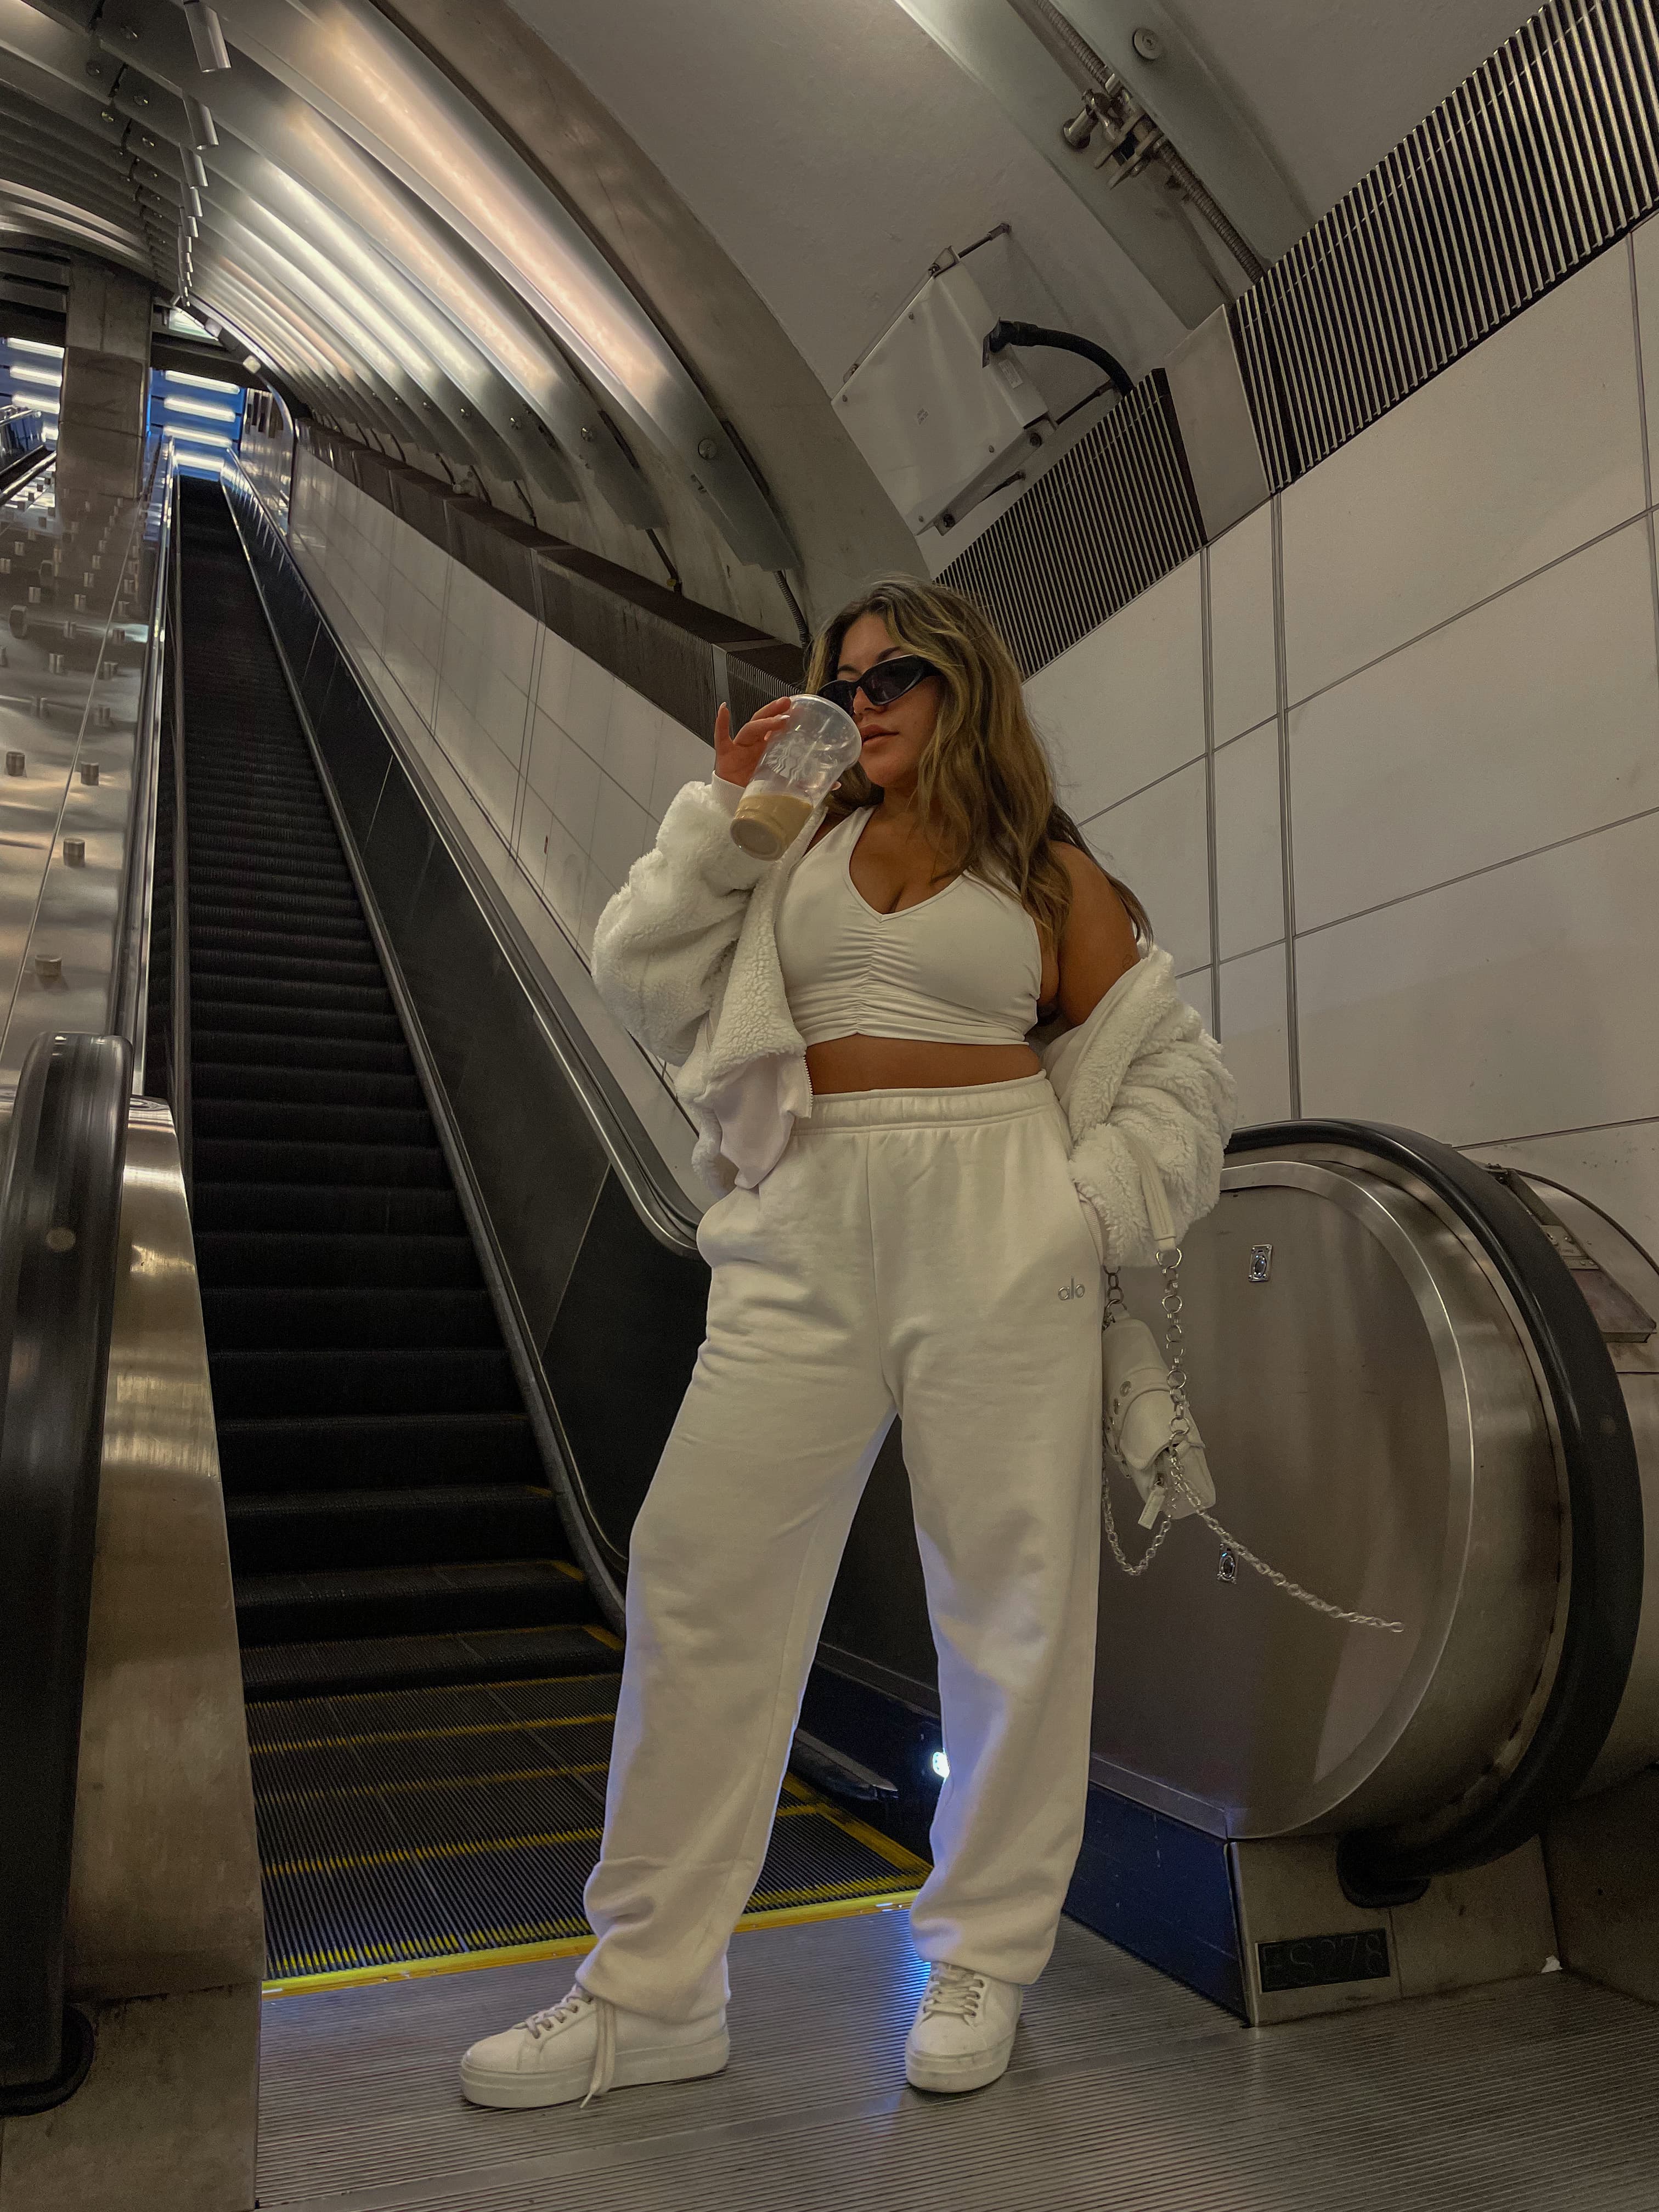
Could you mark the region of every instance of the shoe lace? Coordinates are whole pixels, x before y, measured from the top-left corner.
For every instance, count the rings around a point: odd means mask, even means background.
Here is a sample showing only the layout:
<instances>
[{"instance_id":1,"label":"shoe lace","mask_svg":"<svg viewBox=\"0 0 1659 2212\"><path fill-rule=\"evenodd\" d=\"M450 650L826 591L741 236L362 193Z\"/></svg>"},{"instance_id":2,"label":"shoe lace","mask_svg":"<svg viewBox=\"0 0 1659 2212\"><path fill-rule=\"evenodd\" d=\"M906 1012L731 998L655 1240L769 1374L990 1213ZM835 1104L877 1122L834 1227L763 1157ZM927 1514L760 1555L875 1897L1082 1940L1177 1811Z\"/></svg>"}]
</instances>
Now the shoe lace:
<instances>
[{"instance_id":1,"label":"shoe lace","mask_svg":"<svg viewBox=\"0 0 1659 2212\"><path fill-rule=\"evenodd\" d=\"M977 2018L988 1986L986 1976L956 1965L935 1963L931 1967L929 1982L921 2002L921 2016L925 2019L939 2014L972 2021Z\"/></svg>"},{"instance_id":2,"label":"shoe lace","mask_svg":"<svg viewBox=\"0 0 1659 2212\"><path fill-rule=\"evenodd\" d=\"M520 2025L538 2041L546 2033L575 2018L589 2008L595 2012L597 2033L594 2062L588 2090L580 2107L584 2111L595 2098L605 2095L613 2083L616 2054L616 2023L613 2006L576 1984L559 2002L529 2015Z\"/></svg>"}]
</instances>

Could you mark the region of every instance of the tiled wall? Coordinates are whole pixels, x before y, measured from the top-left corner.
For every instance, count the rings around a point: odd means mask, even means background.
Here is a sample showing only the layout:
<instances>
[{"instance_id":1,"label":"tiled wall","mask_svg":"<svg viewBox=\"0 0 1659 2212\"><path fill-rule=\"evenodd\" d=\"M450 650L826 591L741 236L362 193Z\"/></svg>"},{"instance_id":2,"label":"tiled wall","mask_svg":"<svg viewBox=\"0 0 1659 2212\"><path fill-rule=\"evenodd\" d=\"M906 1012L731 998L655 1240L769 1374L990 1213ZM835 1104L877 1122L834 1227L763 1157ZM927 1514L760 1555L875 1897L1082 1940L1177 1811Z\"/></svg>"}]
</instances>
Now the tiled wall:
<instances>
[{"instance_id":1,"label":"tiled wall","mask_svg":"<svg viewBox=\"0 0 1659 2212\"><path fill-rule=\"evenodd\" d=\"M303 570L404 743L426 769L563 995L572 1005L690 1194L707 1199L688 1179L691 1132L655 1065L611 1022L585 979L593 923L636 856L650 846L670 799L685 781L707 779L713 767L710 745L562 639L302 447L295 461L290 538Z\"/></svg>"},{"instance_id":2,"label":"tiled wall","mask_svg":"<svg viewBox=\"0 0 1659 2212\"><path fill-rule=\"evenodd\" d=\"M1659 1243L1659 600L1651 507L1659 414L1659 227L1649 222L1036 677L1029 690L1072 805L1096 846L1139 891L1241 1079L1246 1119L1335 1114L1409 1124L1474 1152L1559 1175Z\"/></svg>"},{"instance_id":3,"label":"tiled wall","mask_svg":"<svg viewBox=\"0 0 1659 2212\"><path fill-rule=\"evenodd\" d=\"M1250 1121L1296 1112L1393 1121L1572 1182L1659 1244L1659 584L1654 561L1652 447L1659 433L1659 228L1650 222L1033 678L1029 693L1070 805L1098 850L1143 896L1193 1000L1222 1037ZM293 523L302 560L380 657L429 757L478 813L480 848L524 917L583 954L597 914L684 779L708 774L708 747L313 459L300 459Z\"/></svg>"}]
</instances>

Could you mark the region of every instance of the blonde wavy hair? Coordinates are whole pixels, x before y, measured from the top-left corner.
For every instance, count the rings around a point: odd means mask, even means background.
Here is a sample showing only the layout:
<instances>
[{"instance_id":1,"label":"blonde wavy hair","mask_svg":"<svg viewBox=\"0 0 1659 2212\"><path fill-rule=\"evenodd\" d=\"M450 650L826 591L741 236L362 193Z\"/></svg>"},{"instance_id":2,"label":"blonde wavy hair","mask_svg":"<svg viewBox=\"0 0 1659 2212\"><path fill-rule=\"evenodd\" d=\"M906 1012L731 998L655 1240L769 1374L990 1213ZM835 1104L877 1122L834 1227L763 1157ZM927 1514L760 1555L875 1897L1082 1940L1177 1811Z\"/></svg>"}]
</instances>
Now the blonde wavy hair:
<instances>
[{"instance_id":1,"label":"blonde wavy hair","mask_svg":"<svg viewBox=\"0 0 1659 2212\"><path fill-rule=\"evenodd\" d=\"M1073 903L1071 879L1055 849L1063 844L1089 852L1081 830L1055 801L1050 764L1027 713L1020 674L1006 644L979 606L960 592L907 576L879 580L836 615L817 637L809 660L805 689L816 692L835 678L847 631L866 613L881 617L898 646L927 660L941 677L945 696L918 770L918 802L940 860L935 879L968 873L1013 894L1057 947ZM830 799L831 819L878 803L881 795L860 765L845 772ZM1107 873L1144 949L1152 942L1145 906L1127 885Z\"/></svg>"}]
</instances>

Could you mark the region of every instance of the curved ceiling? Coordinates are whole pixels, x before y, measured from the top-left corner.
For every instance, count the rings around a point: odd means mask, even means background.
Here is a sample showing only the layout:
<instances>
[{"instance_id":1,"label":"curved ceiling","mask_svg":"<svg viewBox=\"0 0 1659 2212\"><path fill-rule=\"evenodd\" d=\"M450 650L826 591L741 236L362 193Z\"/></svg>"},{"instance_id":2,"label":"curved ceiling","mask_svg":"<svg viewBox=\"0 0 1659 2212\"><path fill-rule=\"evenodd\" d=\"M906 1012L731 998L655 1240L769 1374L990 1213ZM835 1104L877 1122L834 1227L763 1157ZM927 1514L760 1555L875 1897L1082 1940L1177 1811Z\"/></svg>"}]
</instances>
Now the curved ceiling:
<instances>
[{"instance_id":1,"label":"curved ceiling","mask_svg":"<svg viewBox=\"0 0 1659 2212\"><path fill-rule=\"evenodd\" d=\"M695 595L786 634L877 566L919 568L921 554L829 404L848 366L899 313L937 255L1006 223L1055 315L1144 372L1326 206L1516 26L1517 0L617 0L574 8L548 1L221 0L216 9L163 0L0 0L0 227L129 266L227 334L325 422L461 479L650 575L676 570ZM1059 132L1085 93L1106 82L1076 151ZM203 69L216 22L229 67Z\"/></svg>"}]
</instances>

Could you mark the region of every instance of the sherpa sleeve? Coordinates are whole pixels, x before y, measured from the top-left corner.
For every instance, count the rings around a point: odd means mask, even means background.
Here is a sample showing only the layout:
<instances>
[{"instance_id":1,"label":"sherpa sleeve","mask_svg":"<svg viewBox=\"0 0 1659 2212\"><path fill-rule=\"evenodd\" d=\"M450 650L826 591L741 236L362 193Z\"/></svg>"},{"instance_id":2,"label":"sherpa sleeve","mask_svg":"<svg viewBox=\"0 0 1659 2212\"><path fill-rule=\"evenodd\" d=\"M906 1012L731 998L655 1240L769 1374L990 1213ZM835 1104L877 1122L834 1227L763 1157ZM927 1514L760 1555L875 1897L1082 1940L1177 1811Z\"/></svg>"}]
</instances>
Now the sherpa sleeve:
<instances>
[{"instance_id":1,"label":"sherpa sleeve","mask_svg":"<svg viewBox=\"0 0 1659 2212\"><path fill-rule=\"evenodd\" d=\"M1163 1023L1129 1062L1107 1115L1085 1132L1075 1145L1070 1162L1073 1181L1102 1225L1105 1264L1111 1268L1152 1264L1156 1256L1140 1172L1128 1139L1137 1139L1157 1165L1178 1237L1218 1201L1224 1151L1236 1118L1237 1089L1216 1045L1188 1008L1187 1023ZM1170 1035L1171 1030L1189 1028L1193 1035Z\"/></svg>"},{"instance_id":2,"label":"sherpa sleeve","mask_svg":"<svg viewBox=\"0 0 1659 2212\"><path fill-rule=\"evenodd\" d=\"M738 791L718 782L687 784L670 804L653 848L635 862L623 887L605 908L595 927L592 956L592 978L607 1007L647 1050L677 1066L692 1051L699 1025L714 1004L738 935L751 891L770 864L744 853L731 839L730 824Z\"/></svg>"}]
</instances>

